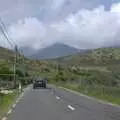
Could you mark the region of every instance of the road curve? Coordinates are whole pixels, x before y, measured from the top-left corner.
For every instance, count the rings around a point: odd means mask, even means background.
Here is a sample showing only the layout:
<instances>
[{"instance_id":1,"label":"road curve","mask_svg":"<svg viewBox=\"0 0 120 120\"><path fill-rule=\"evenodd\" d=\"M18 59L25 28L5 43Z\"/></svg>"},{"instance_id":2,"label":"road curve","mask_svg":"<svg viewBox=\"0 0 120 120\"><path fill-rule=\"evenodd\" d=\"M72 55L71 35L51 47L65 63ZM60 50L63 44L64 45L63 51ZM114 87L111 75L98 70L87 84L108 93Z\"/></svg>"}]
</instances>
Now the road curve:
<instances>
[{"instance_id":1,"label":"road curve","mask_svg":"<svg viewBox=\"0 0 120 120\"><path fill-rule=\"evenodd\" d=\"M51 85L50 87L49 85L49 89L39 89L33 90L32 87L30 87L25 91L24 95L19 102L13 111L8 117L8 120L120 120L120 108L108 105L102 104L96 101L90 100L86 98L64 90L59 88L57 88Z\"/></svg>"}]
</instances>

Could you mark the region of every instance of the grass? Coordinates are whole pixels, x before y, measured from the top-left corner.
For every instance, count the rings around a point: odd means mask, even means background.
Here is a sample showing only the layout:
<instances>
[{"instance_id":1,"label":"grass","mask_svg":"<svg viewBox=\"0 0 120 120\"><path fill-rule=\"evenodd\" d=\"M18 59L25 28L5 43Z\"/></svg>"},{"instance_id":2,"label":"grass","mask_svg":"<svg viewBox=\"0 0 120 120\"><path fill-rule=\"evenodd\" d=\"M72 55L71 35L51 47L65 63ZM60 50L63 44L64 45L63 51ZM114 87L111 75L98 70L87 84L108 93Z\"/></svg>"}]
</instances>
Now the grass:
<instances>
[{"instance_id":1,"label":"grass","mask_svg":"<svg viewBox=\"0 0 120 120\"><path fill-rule=\"evenodd\" d=\"M112 64L104 66L92 66L94 65L88 66L87 63L85 67L84 67L78 64L79 65L72 68L70 63L70 66L69 64L68 68L65 66L61 66L65 68L61 70L61 69L58 71L62 72L61 71L65 74L62 75L60 75L66 79L62 80L60 76L59 78L60 74L58 73L59 76L55 76L56 79L53 78L50 82L53 84L67 88L85 94L89 96L91 96L104 101L111 102L111 103L120 105L120 72L120 68L119 64ZM79 63L81 58L79 59ZM114 61L116 61L115 59ZM81 64L83 64L82 62ZM76 69L73 69L74 68Z\"/></svg>"},{"instance_id":2,"label":"grass","mask_svg":"<svg viewBox=\"0 0 120 120\"><path fill-rule=\"evenodd\" d=\"M14 93L1 96L0 97L0 115L3 116L4 116L4 115L8 110L12 103L14 102L18 95L19 94L18 91L15 91Z\"/></svg>"},{"instance_id":3,"label":"grass","mask_svg":"<svg viewBox=\"0 0 120 120\"><path fill-rule=\"evenodd\" d=\"M84 87L77 84L60 84L60 86L73 90L87 95L90 96L91 96L98 99L108 102L115 104L116 104L120 105L120 93L119 95L120 91L120 88L111 87L110 89L110 87L106 87L102 86L103 87L97 86L88 86Z\"/></svg>"}]
</instances>

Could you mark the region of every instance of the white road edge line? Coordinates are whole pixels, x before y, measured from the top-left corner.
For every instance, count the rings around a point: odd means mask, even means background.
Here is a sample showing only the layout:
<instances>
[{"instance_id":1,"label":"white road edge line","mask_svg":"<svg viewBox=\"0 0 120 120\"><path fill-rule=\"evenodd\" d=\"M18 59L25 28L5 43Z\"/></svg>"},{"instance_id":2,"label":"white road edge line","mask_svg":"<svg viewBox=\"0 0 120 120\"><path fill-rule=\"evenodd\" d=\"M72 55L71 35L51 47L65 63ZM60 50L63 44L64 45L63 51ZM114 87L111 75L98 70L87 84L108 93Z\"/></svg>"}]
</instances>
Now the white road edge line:
<instances>
[{"instance_id":1,"label":"white road edge line","mask_svg":"<svg viewBox=\"0 0 120 120\"><path fill-rule=\"evenodd\" d=\"M56 96L56 99L59 100L60 100L60 97Z\"/></svg>"},{"instance_id":2,"label":"white road edge line","mask_svg":"<svg viewBox=\"0 0 120 120\"><path fill-rule=\"evenodd\" d=\"M10 109L7 114L8 114L8 115L12 113L12 109Z\"/></svg>"},{"instance_id":3,"label":"white road edge line","mask_svg":"<svg viewBox=\"0 0 120 120\"><path fill-rule=\"evenodd\" d=\"M63 87L58 87L61 89L63 89L67 91L75 94L85 98L89 100L92 100L102 104L113 106L119 108L120 108L120 106L116 104L112 103L102 100L100 100L96 98L89 96L86 95L78 92L76 91L71 90Z\"/></svg>"},{"instance_id":4,"label":"white road edge line","mask_svg":"<svg viewBox=\"0 0 120 120\"><path fill-rule=\"evenodd\" d=\"M72 110L73 111L76 109L70 105L68 105L68 108Z\"/></svg>"},{"instance_id":5,"label":"white road edge line","mask_svg":"<svg viewBox=\"0 0 120 120\"><path fill-rule=\"evenodd\" d=\"M13 109L14 108L15 108L17 104L21 99L23 97L24 97L25 90L27 90L27 89L26 87L23 91L23 92L17 99L15 103L15 104L12 105L10 110L7 112L6 116L3 117L2 120L7 120L9 118L5 117L12 113ZM1 120L1 115L0 118Z\"/></svg>"},{"instance_id":6,"label":"white road edge line","mask_svg":"<svg viewBox=\"0 0 120 120\"><path fill-rule=\"evenodd\" d=\"M7 117L5 117L1 120L7 120Z\"/></svg>"},{"instance_id":7,"label":"white road edge line","mask_svg":"<svg viewBox=\"0 0 120 120\"><path fill-rule=\"evenodd\" d=\"M15 105L14 103L12 107L15 108L16 107L16 103Z\"/></svg>"}]
</instances>

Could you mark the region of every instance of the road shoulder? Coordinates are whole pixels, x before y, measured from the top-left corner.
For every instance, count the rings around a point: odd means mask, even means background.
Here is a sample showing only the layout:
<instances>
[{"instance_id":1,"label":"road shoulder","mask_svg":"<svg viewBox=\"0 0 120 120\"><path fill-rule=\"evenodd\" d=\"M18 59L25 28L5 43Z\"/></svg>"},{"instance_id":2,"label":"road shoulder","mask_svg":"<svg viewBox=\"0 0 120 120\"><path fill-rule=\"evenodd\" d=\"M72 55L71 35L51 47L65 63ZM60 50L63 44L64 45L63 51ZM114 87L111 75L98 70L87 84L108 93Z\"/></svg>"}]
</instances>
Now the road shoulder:
<instances>
[{"instance_id":1,"label":"road shoulder","mask_svg":"<svg viewBox=\"0 0 120 120\"><path fill-rule=\"evenodd\" d=\"M55 86L61 89L63 89L68 92L70 92L74 94L85 98L91 100L95 101L99 103L108 105L120 108L120 105L115 104L102 100L97 99L97 98L86 95L76 91L63 87L59 86Z\"/></svg>"}]
</instances>

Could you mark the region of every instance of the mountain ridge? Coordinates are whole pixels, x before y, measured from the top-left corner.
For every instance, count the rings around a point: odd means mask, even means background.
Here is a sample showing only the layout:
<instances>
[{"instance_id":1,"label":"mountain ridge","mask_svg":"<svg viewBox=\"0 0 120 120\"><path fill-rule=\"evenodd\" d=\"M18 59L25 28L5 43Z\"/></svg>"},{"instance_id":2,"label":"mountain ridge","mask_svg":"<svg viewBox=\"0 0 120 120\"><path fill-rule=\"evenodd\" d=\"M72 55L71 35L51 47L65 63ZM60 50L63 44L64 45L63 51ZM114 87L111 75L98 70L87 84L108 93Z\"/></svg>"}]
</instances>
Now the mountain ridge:
<instances>
[{"instance_id":1,"label":"mountain ridge","mask_svg":"<svg viewBox=\"0 0 120 120\"><path fill-rule=\"evenodd\" d=\"M25 48L24 46L23 52L25 55L26 56L27 56L34 59L49 59L56 58L68 55L74 54L80 51L79 49L69 46L65 44L57 43L56 43L52 45L42 49L36 50L36 51L31 48L31 51L29 47L29 51L27 47ZM30 50L32 54L27 54L29 53ZM28 50L28 53L27 52Z\"/></svg>"}]
</instances>

